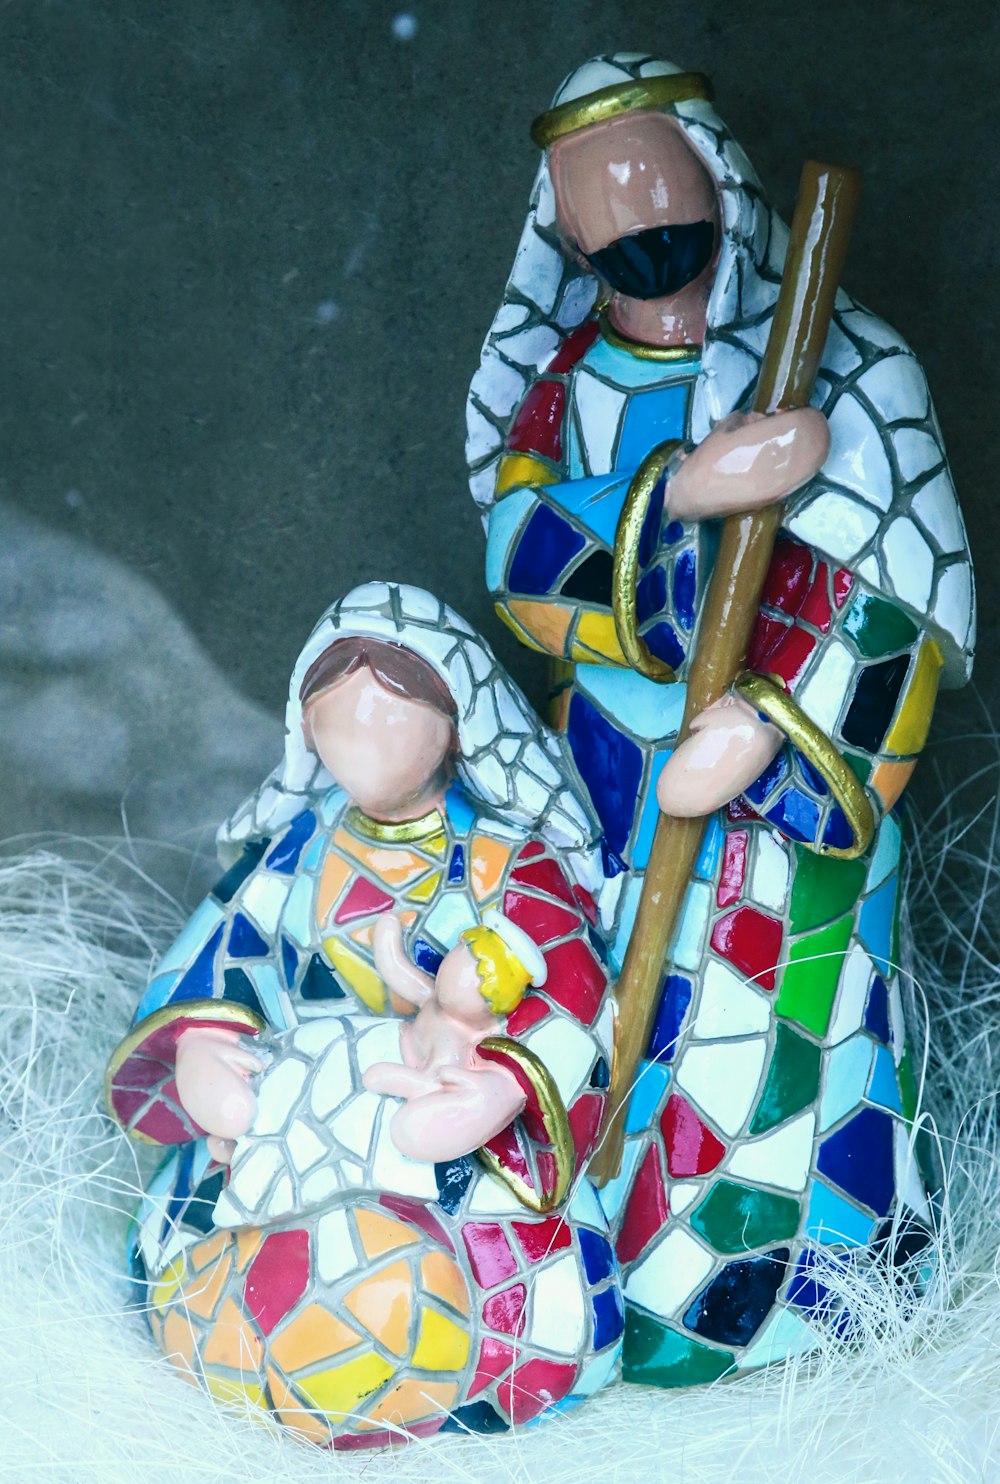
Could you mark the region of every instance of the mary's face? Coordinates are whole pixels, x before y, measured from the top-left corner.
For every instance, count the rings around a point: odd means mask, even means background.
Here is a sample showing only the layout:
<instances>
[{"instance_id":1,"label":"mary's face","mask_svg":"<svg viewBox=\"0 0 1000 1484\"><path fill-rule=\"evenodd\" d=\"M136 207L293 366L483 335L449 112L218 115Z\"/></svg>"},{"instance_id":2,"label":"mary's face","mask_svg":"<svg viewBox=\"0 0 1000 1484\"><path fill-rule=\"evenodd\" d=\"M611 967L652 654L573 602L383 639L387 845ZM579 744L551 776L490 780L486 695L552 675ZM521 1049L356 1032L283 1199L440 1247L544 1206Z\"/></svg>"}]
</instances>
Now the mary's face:
<instances>
[{"instance_id":1,"label":"mary's face","mask_svg":"<svg viewBox=\"0 0 1000 1484\"><path fill-rule=\"evenodd\" d=\"M430 796L447 783L454 732L453 723L430 704L388 693L365 666L335 682L308 704L304 724L306 740L338 785L360 809L376 818L395 819L413 817L406 812L412 806L418 814L431 806Z\"/></svg>"}]
</instances>

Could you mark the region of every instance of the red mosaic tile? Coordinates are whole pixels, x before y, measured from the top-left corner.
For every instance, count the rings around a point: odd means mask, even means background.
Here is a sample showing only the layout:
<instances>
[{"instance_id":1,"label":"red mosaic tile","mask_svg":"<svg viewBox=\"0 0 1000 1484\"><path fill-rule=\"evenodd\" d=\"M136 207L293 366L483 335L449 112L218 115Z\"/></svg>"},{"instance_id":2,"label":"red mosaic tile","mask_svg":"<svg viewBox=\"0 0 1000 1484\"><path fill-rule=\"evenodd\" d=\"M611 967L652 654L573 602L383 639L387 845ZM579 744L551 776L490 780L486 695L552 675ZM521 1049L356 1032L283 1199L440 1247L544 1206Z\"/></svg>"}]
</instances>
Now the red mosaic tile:
<instances>
[{"instance_id":1,"label":"red mosaic tile","mask_svg":"<svg viewBox=\"0 0 1000 1484\"><path fill-rule=\"evenodd\" d=\"M540 1358L536 1358L516 1368L510 1377L498 1387L498 1399L515 1424L522 1423L536 1417L548 1407L568 1394L576 1377L577 1367Z\"/></svg>"},{"instance_id":2,"label":"red mosaic tile","mask_svg":"<svg viewBox=\"0 0 1000 1484\"><path fill-rule=\"evenodd\" d=\"M568 371L580 360L596 339L599 331L599 326L597 320L592 320L579 327L566 337L555 356L545 369L550 373L562 374Z\"/></svg>"},{"instance_id":3,"label":"red mosaic tile","mask_svg":"<svg viewBox=\"0 0 1000 1484\"><path fill-rule=\"evenodd\" d=\"M469 1400L506 1372L515 1359L517 1352L512 1346L498 1339L488 1336L482 1340L476 1370L469 1388L468 1396Z\"/></svg>"},{"instance_id":4,"label":"red mosaic tile","mask_svg":"<svg viewBox=\"0 0 1000 1484\"><path fill-rule=\"evenodd\" d=\"M666 1151L668 1172L673 1179L681 1179L708 1173L716 1168L726 1152L724 1144L709 1130L689 1103L678 1093L669 1098L660 1121Z\"/></svg>"},{"instance_id":5,"label":"red mosaic tile","mask_svg":"<svg viewBox=\"0 0 1000 1484\"><path fill-rule=\"evenodd\" d=\"M545 1149L536 1152L536 1161L539 1177L543 1190L548 1192L553 1190L556 1184L557 1172L555 1156Z\"/></svg>"},{"instance_id":6,"label":"red mosaic tile","mask_svg":"<svg viewBox=\"0 0 1000 1484\"><path fill-rule=\"evenodd\" d=\"M750 803L741 796L730 801L726 808L726 818L731 823L736 823L748 820L759 820L760 816Z\"/></svg>"},{"instance_id":7,"label":"red mosaic tile","mask_svg":"<svg viewBox=\"0 0 1000 1484\"><path fill-rule=\"evenodd\" d=\"M294 1230L273 1233L266 1238L248 1270L244 1290L244 1302L263 1335L267 1336L291 1309L306 1290L309 1279L309 1240L307 1231Z\"/></svg>"},{"instance_id":8,"label":"red mosaic tile","mask_svg":"<svg viewBox=\"0 0 1000 1484\"><path fill-rule=\"evenodd\" d=\"M131 1126L139 1133L160 1144L167 1145L185 1143L205 1132L192 1120L175 1111L162 1101L158 1101Z\"/></svg>"},{"instance_id":9,"label":"red mosaic tile","mask_svg":"<svg viewBox=\"0 0 1000 1484\"><path fill-rule=\"evenodd\" d=\"M574 1142L575 1156L575 1167L578 1172L583 1162L591 1153L597 1140L604 1114L606 1102L606 1093L598 1091L584 1093L577 1097L568 1111L568 1119Z\"/></svg>"},{"instance_id":10,"label":"red mosaic tile","mask_svg":"<svg viewBox=\"0 0 1000 1484\"><path fill-rule=\"evenodd\" d=\"M669 1204L664 1185L657 1146L654 1142L649 1147L637 1173L624 1215L616 1244L617 1256L622 1263L631 1263L661 1230L669 1212Z\"/></svg>"},{"instance_id":11,"label":"red mosaic tile","mask_svg":"<svg viewBox=\"0 0 1000 1484\"><path fill-rule=\"evenodd\" d=\"M335 921L339 924L346 923L361 917L386 911L395 905L394 898L364 877L359 877L351 887L336 914Z\"/></svg>"},{"instance_id":12,"label":"red mosaic tile","mask_svg":"<svg viewBox=\"0 0 1000 1484\"><path fill-rule=\"evenodd\" d=\"M483 1289L489 1289L513 1275L517 1270L517 1263L511 1251L501 1225L496 1223L466 1222L462 1228L462 1235L476 1280Z\"/></svg>"},{"instance_id":13,"label":"red mosaic tile","mask_svg":"<svg viewBox=\"0 0 1000 1484\"><path fill-rule=\"evenodd\" d=\"M750 907L740 907L717 921L712 933L711 944L714 950L763 989L774 990L776 968L781 952L783 932L781 922Z\"/></svg>"},{"instance_id":14,"label":"red mosaic tile","mask_svg":"<svg viewBox=\"0 0 1000 1484\"><path fill-rule=\"evenodd\" d=\"M550 1013L550 1007L540 996L529 991L515 1009L508 1014L506 1021L506 1035L517 1037L544 1018Z\"/></svg>"},{"instance_id":15,"label":"red mosaic tile","mask_svg":"<svg viewBox=\"0 0 1000 1484\"><path fill-rule=\"evenodd\" d=\"M569 1247L572 1242L572 1234L564 1219L554 1216L529 1222L512 1222L512 1228L528 1261L534 1263L543 1259L551 1253Z\"/></svg>"},{"instance_id":16,"label":"red mosaic tile","mask_svg":"<svg viewBox=\"0 0 1000 1484\"><path fill-rule=\"evenodd\" d=\"M586 1025L592 1024L601 1006L606 988L606 975L603 967L584 940L578 937L565 942L546 952L547 977L543 987L546 995L570 1012L577 1020Z\"/></svg>"},{"instance_id":17,"label":"red mosaic tile","mask_svg":"<svg viewBox=\"0 0 1000 1484\"><path fill-rule=\"evenodd\" d=\"M848 568L840 568L833 574L833 593L835 605L838 609L842 608L850 592L854 579L853 573Z\"/></svg>"},{"instance_id":18,"label":"red mosaic tile","mask_svg":"<svg viewBox=\"0 0 1000 1484\"><path fill-rule=\"evenodd\" d=\"M747 654L747 668L753 671L766 673L769 668L770 656L789 628L786 622L759 613L755 621Z\"/></svg>"},{"instance_id":19,"label":"red mosaic tile","mask_svg":"<svg viewBox=\"0 0 1000 1484\"><path fill-rule=\"evenodd\" d=\"M519 863L511 875L511 883L535 888L561 900L574 909L577 905L569 884L556 861L550 857L524 864Z\"/></svg>"},{"instance_id":20,"label":"red mosaic tile","mask_svg":"<svg viewBox=\"0 0 1000 1484\"><path fill-rule=\"evenodd\" d=\"M814 650L817 641L814 635L799 627L790 627L766 661L767 671L778 675L790 686L800 677Z\"/></svg>"},{"instance_id":21,"label":"red mosaic tile","mask_svg":"<svg viewBox=\"0 0 1000 1484\"><path fill-rule=\"evenodd\" d=\"M782 538L776 545L762 594L762 605L792 615L796 614L807 589L812 568L813 558L808 548L794 541Z\"/></svg>"},{"instance_id":22,"label":"red mosaic tile","mask_svg":"<svg viewBox=\"0 0 1000 1484\"><path fill-rule=\"evenodd\" d=\"M451 1238L442 1224L433 1214L429 1206L419 1201L384 1193L380 1197L380 1204L409 1223L421 1229L453 1253L455 1249Z\"/></svg>"},{"instance_id":23,"label":"red mosaic tile","mask_svg":"<svg viewBox=\"0 0 1000 1484\"><path fill-rule=\"evenodd\" d=\"M512 920L538 944L543 945L557 938L566 936L574 932L580 925L578 910L571 911L550 901L525 895L509 888L504 895L504 914Z\"/></svg>"},{"instance_id":24,"label":"red mosaic tile","mask_svg":"<svg viewBox=\"0 0 1000 1484\"><path fill-rule=\"evenodd\" d=\"M829 569L825 562L819 561L809 591L799 611L798 617L801 621L808 622L824 634L829 631L831 619L831 611L829 595Z\"/></svg>"},{"instance_id":25,"label":"red mosaic tile","mask_svg":"<svg viewBox=\"0 0 1000 1484\"><path fill-rule=\"evenodd\" d=\"M511 1125L486 1143L485 1147L502 1162L505 1168L530 1184L531 1179L524 1153L517 1138L515 1126ZM521 1121L525 1123L530 1136L548 1142L539 1114L538 1123L539 1135L536 1135L528 1125L530 1118L530 1110L526 1108L521 1117Z\"/></svg>"},{"instance_id":26,"label":"red mosaic tile","mask_svg":"<svg viewBox=\"0 0 1000 1484\"><path fill-rule=\"evenodd\" d=\"M744 829L726 832L720 877L717 889L717 906L722 907L730 906L738 900L742 892L745 873L749 834Z\"/></svg>"},{"instance_id":27,"label":"red mosaic tile","mask_svg":"<svg viewBox=\"0 0 1000 1484\"><path fill-rule=\"evenodd\" d=\"M598 920L598 908L594 897L591 892L575 883L572 889L574 897L578 905L591 925L596 925Z\"/></svg>"},{"instance_id":28,"label":"red mosaic tile","mask_svg":"<svg viewBox=\"0 0 1000 1484\"><path fill-rule=\"evenodd\" d=\"M488 1298L482 1306L482 1319L491 1329L518 1337L524 1329L524 1309L526 1301L526 1289L524 1284L517 1284Z\"/></svg>"},{"instance_id":29,"label":"red mosaic tile","mask_svg":"<svg viewBox=\"0 0 1000 1484\"><path fill-rule=\"evenodd\" d=\"M539 455L557 462L562 458L561 429L565 413L566 389L563 382L550 379L538 380L521 403L507 439L507 448L512 451Z\"/></svg>"}]
</instances>

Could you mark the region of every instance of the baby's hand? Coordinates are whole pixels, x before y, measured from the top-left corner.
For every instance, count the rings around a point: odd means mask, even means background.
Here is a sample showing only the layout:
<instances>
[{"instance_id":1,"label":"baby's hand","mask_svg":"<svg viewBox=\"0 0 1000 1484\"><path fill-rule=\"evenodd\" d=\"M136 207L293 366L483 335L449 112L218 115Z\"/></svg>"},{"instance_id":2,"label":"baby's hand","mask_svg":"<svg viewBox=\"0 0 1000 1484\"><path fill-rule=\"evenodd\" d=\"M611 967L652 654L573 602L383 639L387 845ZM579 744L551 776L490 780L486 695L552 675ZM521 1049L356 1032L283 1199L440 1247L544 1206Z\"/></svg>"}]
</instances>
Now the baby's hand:
<instances>
[{"instance_id":1,"label":"baby's hand","mask_svg":"<svg viewBox=\"0 0 1000 1484\"><path fill-rule=\"evenodd\" d=\"M182 1033L177 1044L175 1077L179 1100L193 1121L209 1135L209 1150L217 1161L227 1164L231 1157L234 1141L250 1128L256 1108L256 1096L248 1084L249 1077L264 1068L264 1061L246 1047L246 1039L236 1031L212 1027L197 1027Z\"/></svg>"}]
</instances>

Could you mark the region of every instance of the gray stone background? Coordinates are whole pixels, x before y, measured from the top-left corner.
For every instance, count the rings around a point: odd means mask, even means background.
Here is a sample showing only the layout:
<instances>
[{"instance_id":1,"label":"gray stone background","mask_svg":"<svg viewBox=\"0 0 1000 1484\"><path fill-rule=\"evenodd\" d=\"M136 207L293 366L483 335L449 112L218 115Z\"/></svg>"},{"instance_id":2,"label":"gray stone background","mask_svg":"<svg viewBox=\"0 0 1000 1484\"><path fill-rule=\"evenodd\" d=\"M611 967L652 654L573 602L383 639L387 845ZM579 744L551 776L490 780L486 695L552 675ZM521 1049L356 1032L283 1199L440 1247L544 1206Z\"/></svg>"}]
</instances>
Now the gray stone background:
<instances>
[{"instance_id":1,"label":"gray stone background","mask_svg":"<svg viewBox=\"0 0 1000 1484\"><path fill-rule=\"evenodd\" d=\"M786 216L807 154L861 164L866 188L845 286L906 334L928 369L977 557L983 610L979 695L948 701L943 726L978 731L998 692L996 405L997 10L984 0L951 9L920 0L714 0L602 3L565 0L391 0L10 0L0 8L0 419L0 762L11 779L6 828L117 832L123 805L130 831L193 843L272 763L290 664L313 620L332 597L369 576L412 579L445 595L486 633L535 699L541 672L494 618L483 588L481 529L463 480L464 396L520 234L536 158L526 128L567 70L595 51L644 48L713 76L718 106Z\"/></svg>"}]
</instances>

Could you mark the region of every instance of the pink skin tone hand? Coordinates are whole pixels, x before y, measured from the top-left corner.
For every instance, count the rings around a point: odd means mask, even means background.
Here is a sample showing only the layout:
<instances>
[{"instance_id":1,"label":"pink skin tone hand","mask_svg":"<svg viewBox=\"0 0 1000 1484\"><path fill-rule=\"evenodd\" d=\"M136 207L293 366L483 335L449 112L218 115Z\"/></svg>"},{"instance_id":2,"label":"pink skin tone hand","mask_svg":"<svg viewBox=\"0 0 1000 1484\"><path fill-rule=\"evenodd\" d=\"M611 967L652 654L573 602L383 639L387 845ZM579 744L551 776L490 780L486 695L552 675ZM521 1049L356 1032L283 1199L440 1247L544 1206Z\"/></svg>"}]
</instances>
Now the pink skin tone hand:
<instances>
[{"instance_id":1,"label":"pink skin tone hand","mask_svg":"<svg viewBox=\"0 0 1000 1484\"><path fill-rule=\"evenodd\" d=\"M828 454L830 439L827 421L817 409L807 408L773 414L734 414L720 422L700 445L682 459L669 481L667 503L670 516L691 521L743 512L784 498L815 476ZM760 775L780 750L784 739L779 729L760 718L755 709L738 696L726 696L700 713L692 722L689 737L676 749L664 767L656 786L660 808L673 817L701 817L730 802Z\"/></svg>"},{"instance_id":2,"label":"pink skin tone hand","mask_svg":"<svg viewBox=\"0 0 1000 1484\"><path fill-rule=\"evenodd\" d=\"M388 913L377 922L372 944L376 966L382 979L398 996L421 1006L415 1019L403 1027L400 1041L405 1064L377 1063L366 1070L363 1080L367 1090L408 1100L394 1113L390 1128L395 1146L408 1158L438 1162L470 1153L505 1128L525 1106L525 1097L512 1073L476 1057L476 1047L485 1036L500 1029L500 1019L494 1016L480 993L478 967L469 946L461 940L444 958L435 981L414 967L405 955L401 923Z\"/></svg>"},{"instance_id":3,"label":"pink skin tone hand","mask_svg":"<svg viewBox=\"0 0 1000 1484\"><path fill-rule=\"evenodd\" d=\"M245 1038L235 1031L209 1027L197 1027L183 1033L178 1040L176 1055L176 1085L181 1105L198 1126L206 1131L209 1151L218 1163L230 1163L236 1140L249 1129L256 1109L256 1097L248 1082L250 1076L264 1068L263 1060L246 1048Z\"/></svg>"}]
</instances>

